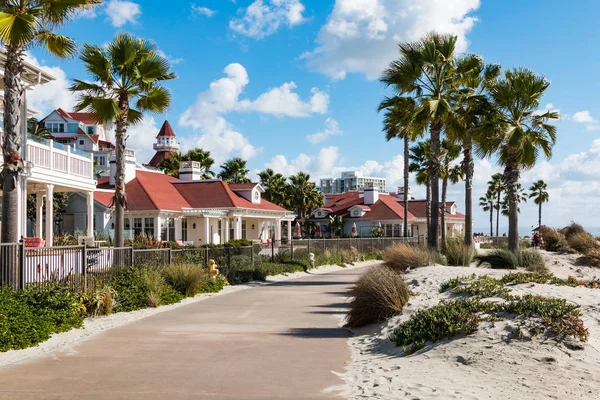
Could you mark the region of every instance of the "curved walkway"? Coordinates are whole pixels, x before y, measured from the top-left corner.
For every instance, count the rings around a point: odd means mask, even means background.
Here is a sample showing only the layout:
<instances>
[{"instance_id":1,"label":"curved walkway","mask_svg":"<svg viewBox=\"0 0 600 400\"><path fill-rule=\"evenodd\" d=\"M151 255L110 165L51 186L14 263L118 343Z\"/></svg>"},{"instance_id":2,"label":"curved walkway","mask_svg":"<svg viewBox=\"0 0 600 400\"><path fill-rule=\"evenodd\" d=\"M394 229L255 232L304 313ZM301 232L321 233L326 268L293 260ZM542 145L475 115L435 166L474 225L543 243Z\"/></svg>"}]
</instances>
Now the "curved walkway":
<instances>
[{"instance_id":1,"label":"curved walkway","mask_svg":"<svg viewBox=\"0 0 600 400\"><path fill-rule=\"evenodd\" d=\"M364 269L359 268L324 274L319 274L219 296L147 318L129 325L111 330L76 346L68 352L60 352L0 370L0 398L25 399L315 399L340 398L339 387L344 383L335 373L345 373L345 365L351 358L346 341L351 332L338 327L345 312L345 293Z\"/></svg>"}]
</instances>

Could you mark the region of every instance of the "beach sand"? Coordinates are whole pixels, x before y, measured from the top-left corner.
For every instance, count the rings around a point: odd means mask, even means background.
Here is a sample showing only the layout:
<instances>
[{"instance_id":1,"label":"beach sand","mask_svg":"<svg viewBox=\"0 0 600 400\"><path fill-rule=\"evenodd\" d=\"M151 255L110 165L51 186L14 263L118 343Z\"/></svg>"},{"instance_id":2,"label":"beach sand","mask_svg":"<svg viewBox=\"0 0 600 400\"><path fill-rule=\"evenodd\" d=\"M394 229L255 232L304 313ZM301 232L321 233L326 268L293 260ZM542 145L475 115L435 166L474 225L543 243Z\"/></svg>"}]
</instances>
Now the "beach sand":
<instances>
[{"instance_id":1,"label":"beach sand","mask_svg":"<svg viewBox=\"0 0 600 400\"><path fill-rule=\"evenodd\" d=\"M348 340L353 356L345 378L349 388L345 397L351 399L535 399L600 399L600 289L532 284L523 284L512 287L514 295L532 294L561 298L581 305L582 318L589 331L589 341L585 344L574 339L562 342L542 337L513 339L509 329L513 323L509 321L482 323L476 334L430 345L414 354L407 356L388 339L394 328L418 309L430 307L451 296L447 293L439 293L440 284L453 277L474 274L498 277L511 271L476 268L433 266L416 269L405 274L406 280L415 295L401 314L382 324L355 331L356 335ZM565 278L570 275L582 279L600 278L600 270L576 264L578 256L542 252L549 268L557 277Z\"/></svg>"}]
</instances>

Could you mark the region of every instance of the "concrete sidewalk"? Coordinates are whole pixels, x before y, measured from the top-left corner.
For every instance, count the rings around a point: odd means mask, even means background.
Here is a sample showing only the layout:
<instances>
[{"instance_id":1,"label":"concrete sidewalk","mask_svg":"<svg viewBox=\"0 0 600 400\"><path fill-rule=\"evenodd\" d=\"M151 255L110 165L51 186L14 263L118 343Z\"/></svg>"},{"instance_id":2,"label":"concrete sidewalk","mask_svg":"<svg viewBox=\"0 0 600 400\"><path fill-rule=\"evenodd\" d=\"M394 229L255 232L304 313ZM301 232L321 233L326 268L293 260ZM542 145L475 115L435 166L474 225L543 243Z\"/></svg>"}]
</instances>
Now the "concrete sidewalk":
<instances>
[{"instance_id":1,"label":"concrete sidewalk","mask_svg":"<svg viewBox=\"0 0 600 400\"><path fill-rule=\"evenodd\" d=\"M321 274L227 294L156 315L120 328L116 328L76 346L68 352L61 352L0 370L0 398L21 399L316 399L339 398L339 392L326 390L344 383L335 373L345 373L345 363L351 359L346 341L351 332L337 327L345 313L345 292L364 270L360 268L325 274Z\"/></svg>"}]
</instances>

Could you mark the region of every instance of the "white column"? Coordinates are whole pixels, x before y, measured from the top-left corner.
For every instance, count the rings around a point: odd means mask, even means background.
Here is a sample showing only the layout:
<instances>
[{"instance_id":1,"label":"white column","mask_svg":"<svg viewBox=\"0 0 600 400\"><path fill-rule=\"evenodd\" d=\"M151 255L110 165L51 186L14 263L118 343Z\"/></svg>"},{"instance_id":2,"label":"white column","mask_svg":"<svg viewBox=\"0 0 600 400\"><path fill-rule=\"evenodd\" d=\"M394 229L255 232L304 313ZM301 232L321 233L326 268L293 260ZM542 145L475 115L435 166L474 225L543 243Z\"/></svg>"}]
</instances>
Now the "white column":
<instances>
[{"instance_id":1,"label":"white column","mask_svg":"<svg viewBox=\"0 0 600 400\"><path fill-rule=\"evenodd\" d=\"M43 237L43 194L41 193L36 193L36 237L41 238Z\"/></svg>"},{"instance_id":2,"label":"white column","mask_svg":"<svg viewBox=\"0 0 600 400\"><path fill-rule=\"evenodd\" d=\"M210 244L212 243L212 239L210 236L210 218L208 217L204 217L203 220L203 236L200 240L205 244Z\"/></svg>"},{"instance_id":3,"label":"white column","mask_svg":"<svg viewBox=\"0 0 600 400\"><path fill-rule=\"evenodd\" d=\"M234 239L237 240L241 239L242 237L242 218L240 217L236 217L235 220Z\"/></svg>"},{"instance_id":4,"label":"white column","mask_svg":"<svg viewBox=\"0 0 600 400\"><path fill-rule=\"evenodd\" d=\"M292 223L291 221L287 221L287 237L288 241L292 240Z\"/></svg>"},{"instance_id":5,"label":"white column","mask_svg":"<svg viewBox=\"0 0 600 400\"><path fill-rule=\"evenodd\" d=\"M177 217L174 222L175 224L175 241L181 241L182 239L182 231L181 233L182 228L182 224L181 217Z\"/></svg>"},{"instance_id":6,"label":"white column","mask_svg":"<svg viewBox=\"0 0 600 400\"><path fill-rule=\"evenodd\" d=\"M89 237L93 237L94 235L94 192L90 191L86 193L87 216L87 236Z\"/></svg>"},{"instance_id":7,"label":"white column","mask_svg":"<svg viewBox=\"0 0 600 400\"><path fill-rule=\"evenodd\" d=\"M275 223L275 238L276 242L280 242L281 241L282 233L281 226L281 222L280 220L276 220Z\"/></svg>"},{"instance_id":8,"label":"white column","mask_svg":"<svg viewBox=\"0 0 600 400\"><path fill-rule=\"evenodd\" d=\"M154 220L154 234L155 240L160 241L161 239L161 220L159 216L156 216Z\"/></svg>"},{"instance_id":9,"label":"white column","mask_svg":"<svg viewBox=\"0 0 600 400\"><path fill-rule=\"evenodd\" d=\"M48 183L46 186L46 226L45 245L50 248L53 244L53 193L54 185Z\"/></svg>"},{"instance_id":10,"label":"white column","mask_svg":"<svg viewBox=\"0 0 600 400\"><path fill-rule=\"evenodd\" d=\"M225 244L231 240L229 236L230 227L229 222L229 217L226 217L224 220L224 225L223 223L224 231L223 235L224 241Z\"/></svg>"}]
</instances>

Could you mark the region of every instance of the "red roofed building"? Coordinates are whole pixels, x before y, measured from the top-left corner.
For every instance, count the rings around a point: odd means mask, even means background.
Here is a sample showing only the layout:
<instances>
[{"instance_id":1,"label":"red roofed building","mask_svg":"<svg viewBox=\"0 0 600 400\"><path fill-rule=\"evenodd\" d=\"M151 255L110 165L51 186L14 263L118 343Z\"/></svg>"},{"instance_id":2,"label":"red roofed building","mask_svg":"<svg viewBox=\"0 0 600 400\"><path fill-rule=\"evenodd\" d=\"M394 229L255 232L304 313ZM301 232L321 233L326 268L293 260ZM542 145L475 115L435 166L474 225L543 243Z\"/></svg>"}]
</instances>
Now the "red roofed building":
<instances>
[{"instance_id":1,"label":"red roofed building","mask_svg":"<svg viewBox=\"0 0 600 400\"><path fill-rule=\"evenodd\" d=\"M156 153L147 165L154 168L158 167L162 160L170 158L179 151L179 145L177 141L176 136L169 122L166 119L156 137L156 142L153 147Z\"/></svg>"},{"instance_id":2,"label":"red roofed building","mask_svg":"<svg viewBox=\"0 0 600 400\"><path fill-rule=\"evenodd\" d=\"M264 240L274 237L277 241L282 239L282 222L287 222L288 237L291 237L291 224L295 216L290 212L262 198L263 188L257 183L238 185L226 183L220 180L194 180L200 167L198 162L183 161L180 168L182 179L177 179L154 170L126 167L126 184L125 189L127 200L125 215L126 219L125 226L126 234L129 238L144 233L158 240L182 242L195 245L224 243L234 239ZM94 222L96 231L106 231L112 235L112 199L114 191L114 181L109 177L99 179L94 199L95 213ZM77 203L86 201L83 197L74 197L67 212L85 209ZM72 219L76 222L83 217L75 215ZM73 231L79 227L74 225Z\"/></svg>"},{"instance_id":3,"label":"red roofed building","mask_svg":"<svg viewBox=\"0 0 600 400\"><path fill-rule=\"evenodd\" d=\"M370 237L374 228L381 224L385 237L400 237L403 233L404 217L403 192L399 191L397 195L386 193L381 193L375 188L371 187L359 192L349 192L334 196L329 195L326 199L325 206L314 211L311 218L314 222L326 227L329 222L329 217L341 216L344 221L343 234L351 236L353 226L356 225L357 236ZM409 232L414 236L426 235L427 231L426 206L426 200L414 200L409 200L408 215ZM446 235L451 236L464 231L465 216L457 212L457 205L453 202L446 202Z\"/></svg>"}]
</instances>

